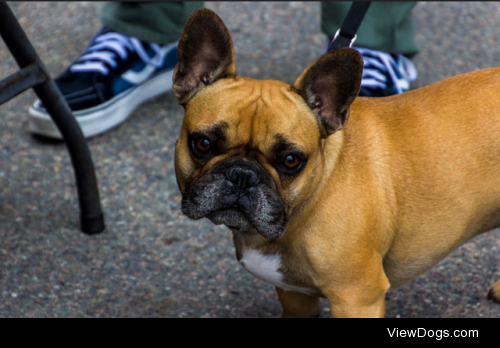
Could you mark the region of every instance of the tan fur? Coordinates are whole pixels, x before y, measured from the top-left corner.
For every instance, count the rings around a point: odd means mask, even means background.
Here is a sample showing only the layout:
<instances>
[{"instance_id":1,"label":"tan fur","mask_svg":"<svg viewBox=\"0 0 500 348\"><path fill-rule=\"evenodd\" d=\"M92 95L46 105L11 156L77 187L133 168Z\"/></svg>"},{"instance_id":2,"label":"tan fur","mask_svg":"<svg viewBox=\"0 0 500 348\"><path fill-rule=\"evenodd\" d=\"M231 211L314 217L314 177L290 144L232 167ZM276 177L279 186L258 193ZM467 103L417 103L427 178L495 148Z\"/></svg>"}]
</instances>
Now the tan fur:
<instances>
[{"instance_id":1,"label":"tan fur","mask_svg":"<svg viewBox=\"0 0 500 348\"><path fill-rule=\"evenodd\" d=\"M279 270L287 284L313 289L316 295L312 296L277 289L283 308L282 317L313 316L318 314L318 296L324 296L329 300L333 317L384 317L386 291L423 273L463 243L479 234L500 226L500 106L497 99L500 94L500 69L496 68L460 75L423 88L386 98L356 98L350 107L347 122L343 128L326 137L317 113L291 86L278 81L258 80L242 77L220 79L197 91L185 106L185 117L175 156L177 178L182 192L217 164L235 157L258 163L272 176L278 193L286 205L289 218L285 234L277 240L269 240L258 234L233 231L237 258L241 259L242 249L253 248L266 255L282 255L282 264ZM188 132L207 128L219 122L226 122L229 149L201 166L194 163L188 145ZM270 162L272 140L277 133L291 140L305 150L309 156L307 164L297 177L291 179L281 176ZM498 281L491 289L490 298L500 302L500 286ZM303 84L304 72L293 86L298 87Z\"/></svg>"}]
</instances>

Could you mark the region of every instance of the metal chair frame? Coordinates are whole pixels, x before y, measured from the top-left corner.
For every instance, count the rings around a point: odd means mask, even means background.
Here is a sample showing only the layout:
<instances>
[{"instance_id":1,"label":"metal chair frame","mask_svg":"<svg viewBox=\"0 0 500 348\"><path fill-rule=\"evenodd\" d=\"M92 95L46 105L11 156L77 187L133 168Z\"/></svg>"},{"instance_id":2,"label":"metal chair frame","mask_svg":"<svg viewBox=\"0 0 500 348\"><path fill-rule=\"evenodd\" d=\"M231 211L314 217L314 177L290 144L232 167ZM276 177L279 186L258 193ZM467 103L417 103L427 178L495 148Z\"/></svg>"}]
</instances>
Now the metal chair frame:
<instances>
[{"instance_id":1,"label":"metal chair frame","mask_svg":"<svg viewBox=\"0 0 500 348\"><path fill-rule=\"evenodd\" d=\"M87 234L96 234L105 230L104 217L101 207L97 182L93 163L89 149L80 127L63 97L17 20L7 3L2 1L0 5L0 35L21 69L0 82L0 105L32 87L37 96L43 103L52 119L58 128L67 147L73 165L79 201L81 230Z\"/></svg>"}]
</instances>

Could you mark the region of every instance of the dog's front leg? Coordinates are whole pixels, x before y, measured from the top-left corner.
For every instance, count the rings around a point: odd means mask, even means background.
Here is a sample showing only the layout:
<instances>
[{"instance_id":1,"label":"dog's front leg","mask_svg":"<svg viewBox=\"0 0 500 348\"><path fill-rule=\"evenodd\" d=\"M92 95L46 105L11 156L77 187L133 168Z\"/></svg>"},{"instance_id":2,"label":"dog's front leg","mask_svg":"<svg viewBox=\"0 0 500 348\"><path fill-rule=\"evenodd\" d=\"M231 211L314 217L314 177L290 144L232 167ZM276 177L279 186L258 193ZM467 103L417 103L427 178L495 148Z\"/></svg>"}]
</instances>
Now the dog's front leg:
<instances>
[{"instance_id":1,"label":"dog's front leg","mask_svg":"<svg viewBox=\"0 0 500 348\"><path fill-rule=\"evenodd\" d=\"M368 302L363 298L353 298L353 296L348 296L349 298L347 304L345 301L333 302L330 299L331 312L333 318L383 318L385 315L385 291L384 294L379 296L378 298L373 301Z\"/></svg>"},{"instance_id":2,"label":"dog's front leg","mask_svg":"<svg viewBox=\"0 0 500 348\"><path fill-rule=\"evenodd\" d=\"M305 294L292 291L286 291L280 288L276 287L276 289L278 296L283 308L283 311L281 315L276 318L309 318L316 317L320 314L319 303L319 297L314 296L310 296Z\"/></svg>"},{"instance_id":3,"label":"dog's front leg","mask_svg":"<svg viewBox=\"0 0 500 348\"><path fill-rule=\"evenodd\" d=\"M379 266L367 267L355 273L360 277L352 279L352 282L334 283L329 287L321 289L330 302L332 318L383 318L385 315L385 296L387 291L391 286L383 270L382 265Z\"/></svg>"}]
</instances>

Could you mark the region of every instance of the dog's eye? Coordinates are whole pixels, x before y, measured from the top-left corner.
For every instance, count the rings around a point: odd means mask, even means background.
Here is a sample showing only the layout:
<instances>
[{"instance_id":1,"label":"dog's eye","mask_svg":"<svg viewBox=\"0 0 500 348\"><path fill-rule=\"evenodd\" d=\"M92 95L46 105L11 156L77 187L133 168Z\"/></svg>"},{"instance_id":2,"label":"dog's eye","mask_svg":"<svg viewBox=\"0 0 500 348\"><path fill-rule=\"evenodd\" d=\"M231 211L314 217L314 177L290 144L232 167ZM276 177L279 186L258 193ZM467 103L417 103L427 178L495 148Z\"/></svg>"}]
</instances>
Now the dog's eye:
<instances>
[{"instance_id":1,"label":"dog's eye","mask_svg":"<svg viewBox=\"0 0 500 348\"><path fill-rule=\"evenodd\" d=\"M283 168L290 172L294 172L298 170L302 167L303 163L303 160L298 155L294 154L289 154L284 157L282 164Z\"/></svg>"},{"instance_id":2,"label":"dog's eye","mask_svg":"<svg viewBox=\"0 0 500 348\"><path fill-rule=\"evenodd\" d=\"M300 159L295 155L289 155L285 157L284 164L286 168L291 169L295 169L300 163Z\"/></svg>"},{"instance_id":3,"label":"dog's eye","mask_svg":"<svg viewBox=\"0 0 500 348\"><path fill-rule=\"evenodd\" d=\"M200 136L193 138L191 141L191 148L194 155L201 158L202 157L213 154L214 147L211 141L208 137L204 136Z\"/></svg>"},{"instance_id":4,"label":"dog's eye","mask_svg":"<svg viewBox=\"0 0 500 348\"><path fill-rule=\"evenodd\" d=\"M198 151L203 152L207 152L211 149L211 145L210 141L206 138L200 138L196 140L195 141L195 145Z\"/></svg>"}]
</instances>

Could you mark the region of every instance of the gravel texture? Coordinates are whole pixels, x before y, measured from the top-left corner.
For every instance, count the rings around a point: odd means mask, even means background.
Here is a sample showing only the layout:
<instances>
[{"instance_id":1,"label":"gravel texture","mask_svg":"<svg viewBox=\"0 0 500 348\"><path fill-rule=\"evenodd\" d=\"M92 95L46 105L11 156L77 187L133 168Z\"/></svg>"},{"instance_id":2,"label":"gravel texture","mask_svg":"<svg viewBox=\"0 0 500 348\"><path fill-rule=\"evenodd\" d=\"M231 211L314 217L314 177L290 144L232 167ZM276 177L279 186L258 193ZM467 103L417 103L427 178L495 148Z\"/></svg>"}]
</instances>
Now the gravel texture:
<instances>
[{"instance_id":1,"label":"gravel texture","mask_svg":"<svg viewBox=\"0 0 500 348\"><path fill-rule=\"evenodd\" d=\"M95 163L107 227L104 233L90 238L79 231L79 214L72 168L64 143L33 136L27 131L27 110L36 97L31 90L0 106L0 317L268 317L280 314L280 306L273 287L256 279L244 271L236 261L229 231L205 221L193 222L182 216L173 165L174 145L182 120L182 109L171 92L144 103L122 126L88 141ZM216 11L226 23L233 37L239 74L262 79L272 78L291 83L307 65L322 53L327 37L319 31L319 2L291 3L248 3L208 2L205 6ZM387 293L387 317L500 317L500 306L486 300L488 286L500 278L500 234L498 230L467 243L422 276ZM495 50L500 38L500 4L476 2L431 2L418 4L414 11L420 54L413 59L420 77L413 87L420 87L460 73L500 65L500 57ZM62 72L80 53L93 33L100 25L98 20L101 3L51 2L9 3L52 77ZM18 70L4 44L0 42L0 79ZM321 317L329 317L329 309L325 299Z\"/></svg>"}]
</instances>

